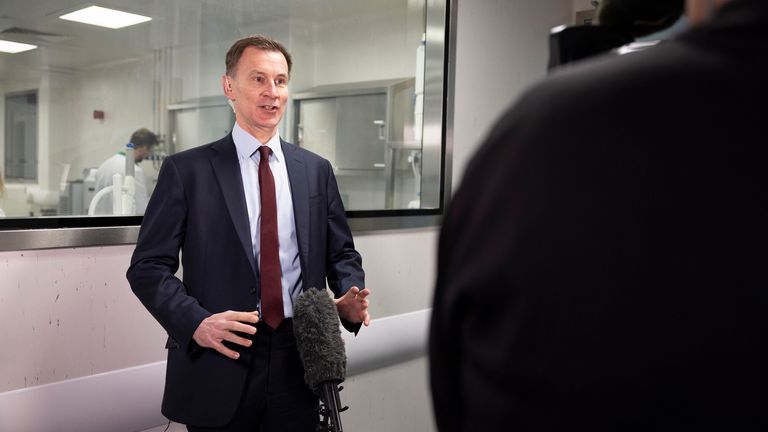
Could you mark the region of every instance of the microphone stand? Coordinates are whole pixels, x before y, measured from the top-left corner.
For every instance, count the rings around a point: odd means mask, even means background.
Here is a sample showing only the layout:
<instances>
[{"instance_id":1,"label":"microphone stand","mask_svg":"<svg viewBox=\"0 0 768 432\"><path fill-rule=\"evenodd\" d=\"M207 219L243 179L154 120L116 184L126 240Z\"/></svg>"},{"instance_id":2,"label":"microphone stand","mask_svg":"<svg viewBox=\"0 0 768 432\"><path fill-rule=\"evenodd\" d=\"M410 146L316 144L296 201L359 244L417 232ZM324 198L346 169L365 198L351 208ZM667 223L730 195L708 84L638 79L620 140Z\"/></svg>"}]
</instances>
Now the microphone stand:
<instances>
[{"instance_id":1,"label":"microphone stand","mask_svg":"<svg viewBox=\"0 0 768 432\"><path fill-rule=\"evenodd\" d=\"M348 406L341 407L339 392L344 388L338 386L336 382L328 381L319 385L318 391L321 402L319 411L322 418L320 423L317 428L317 432L343 432L340 415L340 413L348 409Z\"/></svg>"}]
</instances>

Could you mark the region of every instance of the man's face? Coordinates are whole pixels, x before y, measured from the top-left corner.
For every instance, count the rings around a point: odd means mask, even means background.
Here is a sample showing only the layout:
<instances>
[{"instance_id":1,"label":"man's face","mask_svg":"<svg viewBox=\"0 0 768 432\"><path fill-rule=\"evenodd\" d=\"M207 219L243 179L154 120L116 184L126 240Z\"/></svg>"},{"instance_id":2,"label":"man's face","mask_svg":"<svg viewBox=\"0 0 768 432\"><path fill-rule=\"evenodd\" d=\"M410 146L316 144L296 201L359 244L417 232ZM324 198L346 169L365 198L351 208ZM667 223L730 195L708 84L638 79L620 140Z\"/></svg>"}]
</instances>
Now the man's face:
<instances>
[{"instance_id":1,"label":"man's face","mask_svg":"<svg viewBox=\"0 0 768 432\"><path fill-rule=\"evenodd\" d=\"M148 145L146 146L138 146L134 148L134 159L137 164L148 158L152 151L152 145Z\"/></svg>"},{"instance_id":2,"label":"man's face","mask_svg":"<svg viewBox=\"0 0 768 432\"><path fill-rule=\"evenodd\" d=\"M142 146L135 146L133 152L134 160L137 164L143 161L148 153L148 147Z\"/></svg>"},{"instance_id":3,"label":"man's face","mask_svg":"<svg viewBox=\"0 0 768 432\"><path fill-rule=\"evenodd\" d=\"M222 81L224 93L233 103L238 124L244 129L263 143L270 139L276 133L277 127L284 113L288 97L288 87L289 73L286 59L281 52L266 51L253 47L248 47L244 51L236 66L233 76L223 76Z\"/></svg>"}]
</instances>

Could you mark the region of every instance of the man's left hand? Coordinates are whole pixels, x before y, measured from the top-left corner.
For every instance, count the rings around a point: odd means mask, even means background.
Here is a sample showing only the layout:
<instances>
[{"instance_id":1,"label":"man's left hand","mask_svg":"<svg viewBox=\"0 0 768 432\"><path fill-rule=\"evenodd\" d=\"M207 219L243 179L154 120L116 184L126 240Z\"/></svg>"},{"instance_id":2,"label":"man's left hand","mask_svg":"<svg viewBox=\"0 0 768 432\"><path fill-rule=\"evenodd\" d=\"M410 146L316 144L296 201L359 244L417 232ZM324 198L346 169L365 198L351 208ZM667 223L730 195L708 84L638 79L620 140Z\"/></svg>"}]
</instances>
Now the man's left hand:
<instances>
[{"instance_id":1,"label":"man's left hand","mask_svg":"<svg viewBox=\"0 0 768 432\"><path fill-rule=\"evenodd\" d=\"M341 298L334 300L338 310L339 316L353 323L358 323L362 322L365 326L369 326L370 316L368 311L369 303L367 297L371 292L366 288L362 290L353 285Z\"/></svg>"}]
</instances>

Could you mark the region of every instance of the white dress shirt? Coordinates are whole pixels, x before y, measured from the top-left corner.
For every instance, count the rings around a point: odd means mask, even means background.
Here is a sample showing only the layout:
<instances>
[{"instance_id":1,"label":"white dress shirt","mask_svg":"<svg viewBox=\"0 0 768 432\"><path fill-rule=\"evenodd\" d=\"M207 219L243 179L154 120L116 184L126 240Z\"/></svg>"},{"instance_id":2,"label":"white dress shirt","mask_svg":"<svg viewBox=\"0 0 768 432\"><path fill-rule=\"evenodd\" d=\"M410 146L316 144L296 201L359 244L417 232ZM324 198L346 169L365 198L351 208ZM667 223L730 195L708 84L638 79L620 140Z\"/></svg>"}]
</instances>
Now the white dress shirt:
<instances>
[{"instance_id":1,"label":"white dress shirt","mask_svg":"<svg viewBox=\"0 0 768 432\"><path fill-rule=\"evenodd\" d=\"M298 244L296 234L293 203L286 164L280 141L279 134L275 134L266 144L272 150L269 163L275 182L277 205L278 237L284 312L286 318L293 316L293 303L301 292L302 283ZM245 131L236 123L233 128L232 135L237 151L247 207L253 251L257 264L260 263L260 226L261 216L258 168L261 156L257 149L263 144Z\"/></svg>"}]
</instances>

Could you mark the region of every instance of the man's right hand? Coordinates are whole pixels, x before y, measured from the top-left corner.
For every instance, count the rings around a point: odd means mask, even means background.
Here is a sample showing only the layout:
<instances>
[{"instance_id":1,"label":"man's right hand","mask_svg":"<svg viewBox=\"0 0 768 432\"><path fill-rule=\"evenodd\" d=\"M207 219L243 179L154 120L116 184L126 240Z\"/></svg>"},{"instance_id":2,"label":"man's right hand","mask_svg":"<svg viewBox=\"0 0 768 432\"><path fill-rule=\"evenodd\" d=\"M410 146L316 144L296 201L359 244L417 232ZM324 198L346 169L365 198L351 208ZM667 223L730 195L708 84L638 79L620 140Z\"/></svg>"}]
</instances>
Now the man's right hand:
<instances>
[{"instance_id":1,"label":"man's right hand","mask_svg":"<svg viewBox=\"0 0 768 432\"><path fill-rule=\"evenodd\" d=\"M226 356L233 359L239 359L239 353L228 348L222 343L225 340L246 347L251 346L252 341L237 335L234 332L244 333L253 335L257 331L254 325L259 321L259 316L257 311L249 312L225 311L220 313L214 314L203 320L193 334L194 341L200 346L213 349Z\"/></svg>"}]
</instances>

